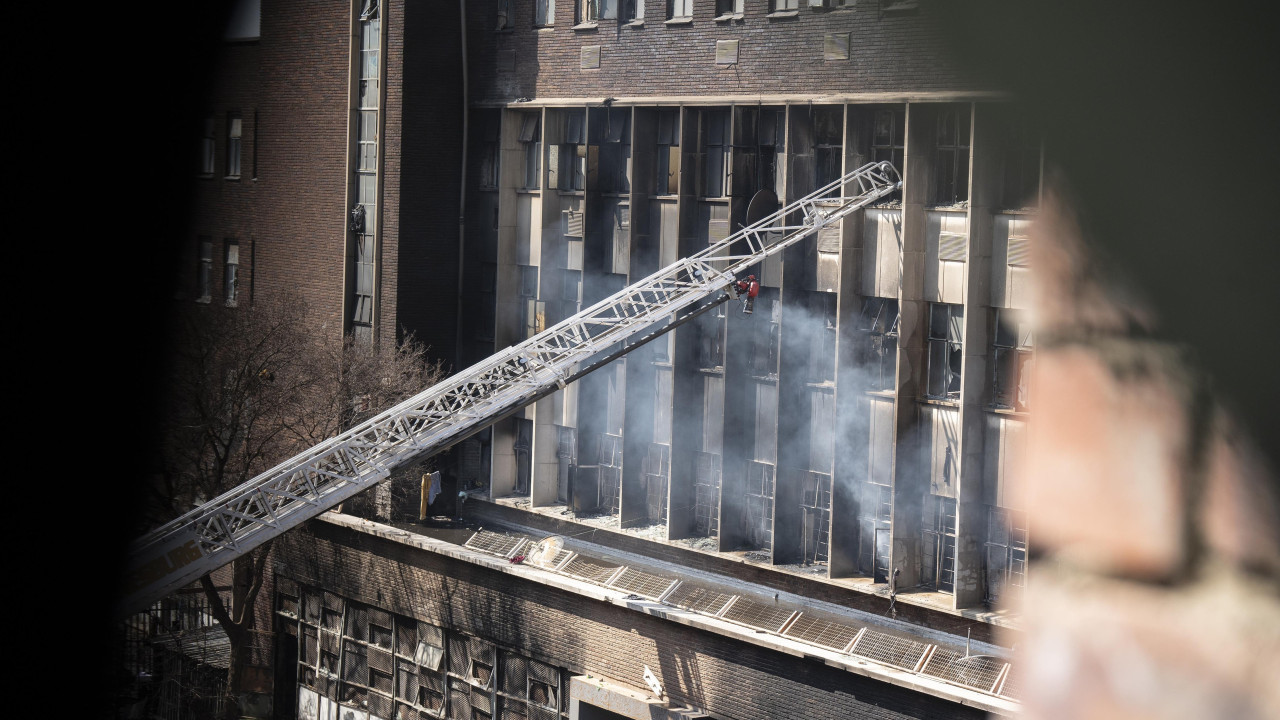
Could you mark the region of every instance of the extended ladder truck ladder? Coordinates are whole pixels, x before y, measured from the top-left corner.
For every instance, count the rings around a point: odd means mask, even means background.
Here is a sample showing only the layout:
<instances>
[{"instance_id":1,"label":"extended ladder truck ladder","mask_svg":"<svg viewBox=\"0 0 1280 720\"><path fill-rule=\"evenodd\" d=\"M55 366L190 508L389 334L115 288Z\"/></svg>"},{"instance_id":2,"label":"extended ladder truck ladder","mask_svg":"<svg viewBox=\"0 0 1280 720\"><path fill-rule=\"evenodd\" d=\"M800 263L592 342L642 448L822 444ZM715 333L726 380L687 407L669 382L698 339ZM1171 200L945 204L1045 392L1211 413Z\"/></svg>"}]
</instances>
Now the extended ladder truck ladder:
<instances>
[{"instance_id":1,"label":"extended ladder truck ladder","mask_svg":"<svg viewBox=\"0 0 1280 720\"><path fill-rule=\"evenodd\" d=\"M729 298L727 291L742 272L847 215L895 191L902 185L897 170L888 162L871 163L749 225L701 251L676 262L518 344L505 349L352 428L297 455L135 541L130 550L119 614L133 613L387 478L395 466L417 456L435 454ZM786 225L788 216L802 218L799 225ZM852 195L827 197L846 188Z\"/></svg>"}]
</instances>

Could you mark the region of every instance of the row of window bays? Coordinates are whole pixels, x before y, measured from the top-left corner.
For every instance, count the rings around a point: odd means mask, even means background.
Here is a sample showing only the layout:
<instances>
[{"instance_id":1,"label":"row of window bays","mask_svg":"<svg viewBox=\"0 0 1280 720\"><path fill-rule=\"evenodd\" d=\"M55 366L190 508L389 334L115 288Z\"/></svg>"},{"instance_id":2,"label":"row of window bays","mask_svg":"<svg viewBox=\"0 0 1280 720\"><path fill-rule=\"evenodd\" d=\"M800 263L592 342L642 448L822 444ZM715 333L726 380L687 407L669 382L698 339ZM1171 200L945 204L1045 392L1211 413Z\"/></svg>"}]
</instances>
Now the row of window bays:
<instances>
[{"instance_id":1,"label":"row of window bays","mask_svg":"<svg viewBox=\"0 0 1280 720\"><path fill-rule=\"evenodd\" d=\"M1006 505L1004 485L1021 445L1033 338L1026 321L1026 215L997 212L991 245L992 298L966 309L967 213L954 207L968 197L973 105L960 103L929 105L549 108L480 111L473 140L469 216L492 221L468 224L467 266L475 360L513 344L684 255L726 236L742 221L748 200L761 188L787 199L798 197L871 160L887 160L904 169L908 116L928 126L931 145L912 136L912 149L927 147L931 162L911 165L931 174L924 296L909 304L922 335L918 346L899 349L902 218L899 194L755 270L764 287L750 317L730 302L529 409L478 441L484 460L470 462L470 474L491 476L493 496L530 495L535 505L569 504L581 513L612 512L627 527L665 521L670 537L715 536L720 548L768 551L775 563L828 562L832 576L867 575L884 582L891 567L905 568L898 585L922 583L948 592L955 582L955 500L959 496L959 405L969 394L989 417L974 433L985 448L965 475L983 475L958 527L992 557L960 558L959 571L979 567L986 577L984 597L995 598L1025 570L1025 519ZM1018 122L1013 112L991 106L990 121L1001 125L996 192L1021 209L1038 191L1040 147L1008 129ZM965 309L985 320L985 381L962 384ZM895 407L900 367L926 368L911 386L913 420L898 421ZM890 559L894 505L901 506L896 531L910 536L910 558Z\"/></svg>"}]
</instances>

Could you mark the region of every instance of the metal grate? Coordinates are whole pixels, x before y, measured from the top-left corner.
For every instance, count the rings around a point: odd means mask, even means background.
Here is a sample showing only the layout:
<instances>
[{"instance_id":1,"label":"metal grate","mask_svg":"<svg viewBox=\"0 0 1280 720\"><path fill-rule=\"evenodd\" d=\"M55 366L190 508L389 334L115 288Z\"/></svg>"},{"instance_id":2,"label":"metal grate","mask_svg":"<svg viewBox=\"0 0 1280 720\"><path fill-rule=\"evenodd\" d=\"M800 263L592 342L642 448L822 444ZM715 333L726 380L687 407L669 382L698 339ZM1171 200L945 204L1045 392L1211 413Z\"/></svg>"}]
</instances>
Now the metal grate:
<instances>
[{"instance_id":1,"label":"metal grate","mask_svg":"<svg viewBox=\"0 0 1280 720\"><path fill-rule=\"evenodd\" d=\"M609 586L619 589L624 590L656 600L669 590L676 581L641 571L626 567L618 577Z\"/></svg>"},{"instance_id":2,"label":"metal grate","mask_svg":"<svg viewBox=\"0 0 1280 720\"><path fill-rule=\"evenodd\" d=\"M469 548L506 558L512 557L528 541L525 537L507 535L481 530L468 539L464 545Z\"/></svg>"},{"instance_id":3,"label":"metal grate","mask_svg":"<svg viewBox=\"0 0 1280 720\"><path fill-rule=\"evenodd\" d=\"M544 556L537 564L543 567L551 569L556 569L566 560L573 555L573 551L561 547L549 556Z\"/></svg>"},{"instance_id":4,"label":"metal grate","mask_svg":"<svg viewBox=\"0 0 1280 720\"><path fill-rule=\"evenodd\" d=\"M859 627L841 624L802 614L785 632L785 636L835 650L842 651L857 634Z\"/></svg>"},{"instance_id":5,"label":"metal grate","mask_svg":"<svg viewBox=\"0 0 1280 720\"><path fill-rule=\"evenodd\" d=\"M1020 699L1020 688L1017 681L1019 677L1015 667L1010 666L1008 672L1001 688L1000 687L999 695L1016 700Z\"/></svg>"},{"instance_id":6,"label":"metal grate","mask_svg":"<svg viewBox=\"0 0 1280 720\"><path fill-rule=\"evenodd\" d=\"M570 561L561 571L568 575L599 584L605 584L616 570L618 566L610 566L590 561L580 556Z\"/></svg>"},{"instance_id":7,"label":"metal grate","mask_svg":"<svg viewBox=\"0 0 1280 720\"><path fill-rule=\"evenodd\" d=\"M854 654L883 663L908 670L914 670L928 647L925 643L889 635L875 631L867 630L852 651Z\"/></svg>"},{"instance_id":8,"label":"metal grate","mask_svg":"<svg viewBox=\"0 0 1280 720\"><path fill-rule=\"evenodd\" d=\"M780 632L787 622L796 614L794 610L777 606L758 602L739 596L737 601L721 616L725 619L745 625L775 633Z\"/></svg>"},{"instance_id":9,"label":"metal grate","mask_svg":"<svg viewBox=\"0 0 1280 720\"><path fill-rule=\"evenodd\" d=\"M688 583L683 583L678 587L665 599L666 603L688 610L714 615L718 614L734 596L708 589L697 587Z\"/></svg>"},{"instance_id":10,"label":"metal grate","mask_svg":"<svg viewBox=\"0 0 1280 720\"><path fill-rule=\"evenodd\" d=\"M501 655L503 663L502 681L501 688L503 692L515 696L523 696L526 692L528 669L527 661L524 657L504 651Z\"/></svg>"},{"instance_id":11,"label":"metal grate","mask_svg":"<svg viewBox=\"0 0 1280 720\"><path fill-rule=\"evenodd\" d=\"M988 693L992 692L996 681L1006 664L1002 659L985 655L965 656L963 652L938 647L923 668L924 674L977 689Z\"/></svg>"}]
</instances>

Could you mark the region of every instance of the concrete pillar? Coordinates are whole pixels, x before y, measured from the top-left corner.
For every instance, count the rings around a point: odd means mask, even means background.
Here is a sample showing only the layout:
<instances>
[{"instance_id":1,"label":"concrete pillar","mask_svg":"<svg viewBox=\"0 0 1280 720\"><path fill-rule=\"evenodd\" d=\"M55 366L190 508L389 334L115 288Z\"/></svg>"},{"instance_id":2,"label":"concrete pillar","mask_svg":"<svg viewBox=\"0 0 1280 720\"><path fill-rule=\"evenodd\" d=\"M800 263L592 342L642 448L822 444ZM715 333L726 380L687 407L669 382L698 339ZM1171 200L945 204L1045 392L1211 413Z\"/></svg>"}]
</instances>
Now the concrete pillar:
<instances>
[{"instance_id":1,"label":"concrete pillar","mask_svg":"<svg viewBox=\"0 0 1280 720\"><path fill-rule=\"evenodd\" d=\"M1001 184L999 143L1001 139L995 121L995 108L986 104L974 104L972 108L968 232L960 420L960 476L957 500L957 513L955 605L957 609L980 604L985 595L983 576L983 551L986 534L986 514L983 498L986 410L990 397L991 251L995 210L1000 200Z\"/></svg>"}]
</instances>

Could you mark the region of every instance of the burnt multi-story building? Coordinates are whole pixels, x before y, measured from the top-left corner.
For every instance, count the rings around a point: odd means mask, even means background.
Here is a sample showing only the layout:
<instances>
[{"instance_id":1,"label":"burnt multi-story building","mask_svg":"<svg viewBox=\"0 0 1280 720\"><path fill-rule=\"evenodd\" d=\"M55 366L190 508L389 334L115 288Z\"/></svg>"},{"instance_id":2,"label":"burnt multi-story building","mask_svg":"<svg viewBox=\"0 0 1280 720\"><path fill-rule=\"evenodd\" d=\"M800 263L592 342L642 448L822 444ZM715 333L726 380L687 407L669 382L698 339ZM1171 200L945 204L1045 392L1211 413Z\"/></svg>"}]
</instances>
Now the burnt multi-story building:
<instances>
[{"instance_id":1,"label":"burnt multi-story building","mask_svg":"<svg viewBox=\"0 0 1280 720\"><path fill-rule=\"evenodd\" d=\"M459 368L523 340L744 225L751 202L787 204L872 161L889 161L902 173L902 189L757 266L761 289L751 314L728 302L456 445L444 466L449 511L521 531L455 545L394 529L406 511L372 522L329 515L281 541L272 574L277 716L326 717L341 710L383 717L647 717L657 707L718 717L917 717L1016 712L1014 675L991 629L1018 625L1003 607L1027 586L1028 523L1017 482L1031 404L1027 381L1034 350L1028 295L1028 227L1038 202L1043 152L1033 123L1002 93L966 75L948 54L947 29L913 0L498 0L425 6L395 0L265 1L227 44L200 133L197 202L188 239L189 301L239 303L262 291L291 289L308 299L319 332L389 343L411 331ZM972 662L965 633L986 649Z\"/></svg>"}]
</instances>

